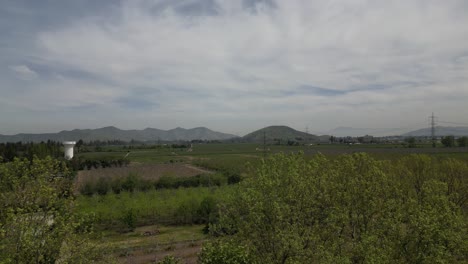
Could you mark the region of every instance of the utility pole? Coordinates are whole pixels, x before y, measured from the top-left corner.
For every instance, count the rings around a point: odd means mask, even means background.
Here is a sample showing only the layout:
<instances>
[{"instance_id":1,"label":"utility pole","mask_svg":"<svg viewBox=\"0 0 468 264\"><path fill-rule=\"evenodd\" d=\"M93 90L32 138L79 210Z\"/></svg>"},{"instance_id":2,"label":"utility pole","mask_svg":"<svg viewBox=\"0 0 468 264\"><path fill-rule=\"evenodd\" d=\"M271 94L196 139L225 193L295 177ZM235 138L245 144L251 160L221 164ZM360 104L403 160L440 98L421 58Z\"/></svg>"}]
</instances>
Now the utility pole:
<instances>
[{"instance_id":1,"label":"utility pole","mask_svg":"<svg viewBox=\"0 0 468 264\"><path fill-rule=\"evenodd\" d=\"M266 157L266 131L263 131L263 154L265 160Z\"/></svg>"},{"instance_id":2,"label":"utility pole","mask_svg":"<svg viewBox=\"0 0 468 264\"><path fill-rule=\"evenodd\" d=\"M431 121L431 135L432 145L434 149L436 146L436 141L435 130L435 126L436 126L434 113L431 113L433 114L429 117Z\"/></svg>"}]
</instances>

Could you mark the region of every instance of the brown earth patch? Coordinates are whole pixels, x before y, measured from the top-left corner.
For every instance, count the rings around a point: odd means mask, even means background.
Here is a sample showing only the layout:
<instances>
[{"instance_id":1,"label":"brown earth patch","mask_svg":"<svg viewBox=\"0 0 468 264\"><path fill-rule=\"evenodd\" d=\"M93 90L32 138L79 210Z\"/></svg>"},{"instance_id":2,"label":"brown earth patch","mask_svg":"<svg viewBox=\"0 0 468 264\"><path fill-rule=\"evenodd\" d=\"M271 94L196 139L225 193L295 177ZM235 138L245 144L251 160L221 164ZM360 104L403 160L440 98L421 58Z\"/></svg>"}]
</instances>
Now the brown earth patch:
<instances>
[{"instance_id":1,"label":"brown earth patch","mask_svg":"<svg viewBox=\"0 0 468 264\"><path fill-rule=\"evenodd\" d=\"M120 256L118 259L119 263L134 263L138 264L147 263L156 263L161 260L166 256L171 255L182 260L182 263L191 264L197 264L198 254L201 250L202 245L202 241L196 241L194 242L181 242L175 243L168 245L161 245L158 247L140 249L132 251L128 256Z\"/></svg>"},{"instance_id":2,"label":"brown earth patch","mask_svg":"<svg viewBox=\"0 0 468 264\"><path fill-rule=\"evenodd\" d=\"M151 180L157 180L163 176L180 177L190 177L205 173L211 173L213 172L188 164L179 163L177 164L147 164L143 165L139 164L131 164L130 166L124 167L103 168L88 170L83 170L78 172L75 182L75 190L79 189L81 185L88 181L94 181L101 177L114 178L125 177L132 173L136 174L144 179Z\"/></svg>"}]
</instances>

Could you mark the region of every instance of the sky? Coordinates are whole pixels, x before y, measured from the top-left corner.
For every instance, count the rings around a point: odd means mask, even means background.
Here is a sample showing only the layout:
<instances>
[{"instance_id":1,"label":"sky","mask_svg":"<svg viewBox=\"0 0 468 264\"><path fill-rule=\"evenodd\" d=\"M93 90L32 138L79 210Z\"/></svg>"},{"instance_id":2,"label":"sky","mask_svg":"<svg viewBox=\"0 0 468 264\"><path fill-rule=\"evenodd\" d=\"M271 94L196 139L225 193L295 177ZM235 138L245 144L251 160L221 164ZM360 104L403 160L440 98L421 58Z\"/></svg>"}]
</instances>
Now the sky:
<instances>
[{"instance_id":1,"label":"sky","mask_svg":"<svg viewBox=\"0 0 468 264\"><path fill-rule=\"evenodd\" d=\"M80 128L98 128L112 125L122 129L142 129L148 127L167 129L178 127L190 128L204 126L217 131L242 135L269 125L287 125L299 130L317 133L329 131L337 127L414 129L428 126L428 117L433 111L440 120L468 123L468 0L343 0L339 1L289 0L137 0L126 1L104 0L0 0L0 134L55 132Z\"/></svg>"}]
</instances>

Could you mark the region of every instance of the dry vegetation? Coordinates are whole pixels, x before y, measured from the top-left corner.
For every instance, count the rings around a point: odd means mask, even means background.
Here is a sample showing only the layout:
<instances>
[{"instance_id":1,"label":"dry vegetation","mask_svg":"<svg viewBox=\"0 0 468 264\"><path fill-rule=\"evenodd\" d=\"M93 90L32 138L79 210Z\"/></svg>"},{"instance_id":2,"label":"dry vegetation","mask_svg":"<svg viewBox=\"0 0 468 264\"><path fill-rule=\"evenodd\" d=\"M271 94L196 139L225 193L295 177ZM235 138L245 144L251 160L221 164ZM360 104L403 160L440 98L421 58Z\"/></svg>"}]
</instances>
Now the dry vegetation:
<instances>
[{"instance_id":1,"label":"dry vegetation","mask_svg":"<svg viewBox=\"0 0 468 264\"><path fill-rule=\"evenodd\" d=\"M101 177L110 178L123 178L131 174L135 174L146 180L157 180L163 176L182 177L189 177L198 175L204 173L209 173L211 172L188 164L177 163L175 164L142 164L134 163L126 167L121 167L103 168L79 171L76 178L75 186L75 190L78 190L84 182L91 180L96 180Z\"/></svg>"}]
</instances>

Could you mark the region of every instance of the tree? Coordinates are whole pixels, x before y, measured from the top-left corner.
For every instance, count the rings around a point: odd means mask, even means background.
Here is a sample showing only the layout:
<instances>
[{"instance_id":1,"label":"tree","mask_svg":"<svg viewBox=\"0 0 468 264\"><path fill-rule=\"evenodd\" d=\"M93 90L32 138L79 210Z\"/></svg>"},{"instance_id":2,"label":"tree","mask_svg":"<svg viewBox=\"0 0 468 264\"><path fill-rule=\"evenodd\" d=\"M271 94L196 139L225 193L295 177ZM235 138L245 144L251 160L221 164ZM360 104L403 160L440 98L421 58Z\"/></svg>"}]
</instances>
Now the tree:
<instances>
[{"instance_id":1,"label":"tree","mask_svg":"<svg viewBox=\"0 0 468 264\"><path fill-rule=\"evenodd\" d=\"M247 178L239 184L225 204L221 204L219 222L210 226L210 232L221 237L220 243L246 247L252 262L269 263L430 263L432 259L442 262L452 263L458 260L466 260L468 234L459 206L451 201L451 195L447 193L448 184L434 174L426 174L431 168L427 156L413 155L398 163L378 161L363 153L351 154L329 160L321 155L316 155L309 161L302 155L275 155L263 161L259 167L251 169ZM218 254L228 257L220 248ZM415 175L419 175L416 179L404 180ZM455 192L465 190L459 187Z\"/></svg>"},{"instance_id":2,"label":"tree","mask_svg":"<svg viewBox=\"0 0 468 264\"><path fill-rule=\"evenodd\" d=\"M458 137L457 142L459 147L468 147L468 137L466 136L464 136L459 138Z\"/></svg>"},{"instance_id":3,"label":"tree","mask_svg":"<svg viewBox=\"0 0 468 264\"><path fill-rule=\"evenodd\" d=\"M63 163L49 157L44 159L35 158L30 161L26 159L14 159L11 163L0 164L0 242L0 259L5 263L82 263L90 261L97 256L97 251L93 250L85 235L91 231L92 218L73 215L72 206L73 201L71 185L71 173Z\"/></svg>"},{"instance_id":4,"label":"tree","mask_svg":"<svg viewBox=\"0 0 468 264\"><path fill-rule=\"evenodd\" d=\"M408 145L407 144L408 148L415 148L416 146L416 141L415 137L407 137L409 138L405 138L405 141Z\"/></svg>"},{"instance_id":5,"label":"tree","mask_svg":"<svg viewBox=\"0 0 468 264\"><path fill-rule=\"evenodd\" d=\"M446 136L441 139L441 143L446 147L455 147L455 140L454 136Z\"/></svg>"},{"instance_id":6,"label":"tree","mask_svg":"<svg viewBox=\"0 0 468 264\"><path fill-rule=\"evenodd\" d=\"M256 263L249 254L248 248L244 245L241 245L227 241L219 242L221 241L212 241L204 244L202 250L199 255L198 264L221 264L219 263L227 264L252 264Z\"/></svg>"},{"instance_id":7,"label":"tree","mask_svg":"<svg viewBox=\"0 0 468 264\"><path fill-rule=\"evenodd\" d=\"M77 148L77 152L80 152L81 148L82 147L84 143L82 139L81 139L76 143L75 147Z\"/></svg>"}]
</instances>

